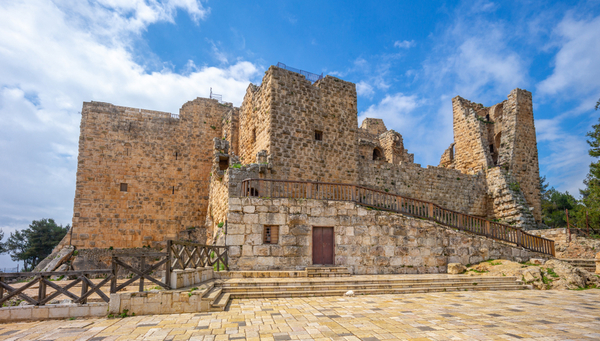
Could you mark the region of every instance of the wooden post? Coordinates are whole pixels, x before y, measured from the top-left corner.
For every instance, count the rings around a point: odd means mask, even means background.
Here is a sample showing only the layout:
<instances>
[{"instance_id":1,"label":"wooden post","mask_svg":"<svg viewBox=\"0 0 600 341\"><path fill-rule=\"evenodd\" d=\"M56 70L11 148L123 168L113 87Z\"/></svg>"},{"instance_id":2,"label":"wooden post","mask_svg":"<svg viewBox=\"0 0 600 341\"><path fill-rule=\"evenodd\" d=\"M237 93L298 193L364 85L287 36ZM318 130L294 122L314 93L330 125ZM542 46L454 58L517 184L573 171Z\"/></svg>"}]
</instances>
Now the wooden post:
<instances>
[{"instance_id":1,"label":"wooden post","mask_svg":"<svg viewBox=\"0 0 600 341\"><path fill-rule=\"evenodd\" d=\"M491 235L490 232L490 223L487 219L486 222L486 233L485 231L486 236L490 236Z\"/></svg>"},{"instance_id":2,"label":"wooden post","mask_svg":"<svg viewBox=\"0 0 600 341\"><path fill-rule=\"evenodd\" d=\"M145 268L145 256L142 255L141 257L140 264L140 269L142 273L144 272ZM140 278L139 285L139 292L143 292L144 290L144 277L143 274Z\"/></svg>"},{"instance_id":3,"label":"wooden post","mask_svg":"<svg viewBox=\"0 0 600 341\"><path fill-rule=\"evenodd\" d=\"M172 252L171 248L172 244L172 240L167 240L167 261L165 265L165 283L170 290L171 288L171 272Z\"/></svg>"},{"instance_id":4,"label":"wooden post","mask_svg":"<svg viewBox=\"0 0 600 341\"><path fill-rule=\"evenodd\" d=\"M433 203L429 203L428 208L428 216L429 218L433 218L434 214L434 212Z\"/></svg>"},{"instance_id":5,"label":"wooden post","mask_svg":"<svg viewBox=\"0 0 600 341\"><path fill-rule=\"evenodd\" d=\"M88 290L88 284L86 280L87 279L87 275L85 274L86 273L82 274L82 279L81 284L82 282L81 291L81 296L79 297L83 297ZM87 298L80 301L81 304L86 304L87 302Z\"/></svg>"},{"instance_id":6,"label":"wooden post","mask_svg":"<svg viewBox=\"0 0 600 341\"><path fill-rule=\"evenodd\" d=\"M569 221L568 209L565 209L566 215L567 224L568 234L568 240L570 244L571 241L571 233Z\"/></svg>"},{"instance_id":7,"label":"wooden post","mask_svg":"<svg viewBox=\"0 0 600 341\"><path fill-rule=\"evenodd\" d=\"M117 281L117 267L116 258L114 255L112 258L112 271L111 286L110 293L116 293Z\"/></svg>"},{"instance_id":8,"label":"wooden post","mask_svg":"<svg viewBox=\"0 0 600 341\"><path fill-rule=\"evenodd\" d=\"M39 277L38 288L38 304L36 305L41 305L42 300L46 297L46 285L43 281L43 276L40 275Z\"/></svg>"}]
</instances>

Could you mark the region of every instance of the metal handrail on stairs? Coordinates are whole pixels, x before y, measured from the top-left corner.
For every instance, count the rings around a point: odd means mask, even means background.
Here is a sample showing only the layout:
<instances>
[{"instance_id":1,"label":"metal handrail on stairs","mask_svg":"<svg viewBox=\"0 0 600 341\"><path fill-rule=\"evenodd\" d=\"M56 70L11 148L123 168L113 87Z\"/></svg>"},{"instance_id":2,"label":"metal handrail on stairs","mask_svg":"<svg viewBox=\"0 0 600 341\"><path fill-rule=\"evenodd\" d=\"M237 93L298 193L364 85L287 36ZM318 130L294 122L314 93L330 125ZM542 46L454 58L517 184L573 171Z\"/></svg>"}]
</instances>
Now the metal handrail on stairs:
<instances>
[{"instance_id":1,"label":"metal handrail on stairs","mask_svg":"<svg viewBox=\"0 0 600 341\"><path fill-rule=\"evenodd\" d=\"M346 201L350 201L367 207L400 213L430 220L454 228L501 241L512 243L529 250L555 256L554 241L527 233L518 228L509 225L491 221L478 217L446 209L431 202L410 198L358 185L322 182L278 180L270 179L247 179L242 181L240 197L249 197L289 198Z\"/></svg>"}]
</instances>

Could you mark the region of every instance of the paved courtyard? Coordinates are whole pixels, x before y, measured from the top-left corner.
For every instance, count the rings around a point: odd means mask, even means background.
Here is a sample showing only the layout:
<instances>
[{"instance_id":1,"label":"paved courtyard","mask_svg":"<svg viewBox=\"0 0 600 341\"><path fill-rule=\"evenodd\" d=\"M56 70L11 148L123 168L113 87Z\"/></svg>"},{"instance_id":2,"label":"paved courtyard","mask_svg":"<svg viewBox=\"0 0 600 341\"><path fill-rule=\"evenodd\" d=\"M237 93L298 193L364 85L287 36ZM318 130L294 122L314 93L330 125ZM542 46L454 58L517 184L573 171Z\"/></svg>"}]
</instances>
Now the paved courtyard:
<instances>
[{"instance_id":1,"label":"paved courtyard","mask_svg":"<svg viewBox=\"0 0 600 341\"><path fill-rule=\"evenodd\" d=\"M600 290L582 291L492 291L370 296L313 298L234 300L228 311L211 313L141 316L112 319L58 320L27 323L0 324L0 340L188 340L360 340L376 341L392 339L417 340L600 340Z\"/></svg>"}]
</instances>

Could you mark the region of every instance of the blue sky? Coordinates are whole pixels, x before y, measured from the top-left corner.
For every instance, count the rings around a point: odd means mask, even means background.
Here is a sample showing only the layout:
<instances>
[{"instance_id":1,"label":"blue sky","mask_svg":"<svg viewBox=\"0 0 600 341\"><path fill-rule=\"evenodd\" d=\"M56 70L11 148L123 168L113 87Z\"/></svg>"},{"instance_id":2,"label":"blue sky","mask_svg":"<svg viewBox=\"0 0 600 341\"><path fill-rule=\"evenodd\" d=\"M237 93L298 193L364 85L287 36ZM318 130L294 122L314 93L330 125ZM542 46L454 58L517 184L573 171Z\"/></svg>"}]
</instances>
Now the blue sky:
<instances>
[{"instance_id":1,"label":"blue sky","mask_svg":"<svg viewBox=\"0 0 600 341\"><path fill-rule=\"evenodd\" d=\"M422 165L437 165L441 154L453 140L451 98L458 95L487 106L503 101L513 88L525 88L533 93L541 173L559 190L578 194L590 163L585 136L600 115L593 107L600 96L600 1L355 1L285 1L97 0L32 0L0 2L0 219L0 226L6 234L27 226L33 219L52 218L64 225L71 222L74 192L81 102L93 100L176 113L183 103L196 97L207 97L210 89L239 106L249 82L259 84L265 69L279 61L310 72L329 74L357 84L359 121L366 117L382 117L388 127L402 133L406 147ZM0 256L0 267L12 266L8 256Z\"/></svg>"}]
</instances>

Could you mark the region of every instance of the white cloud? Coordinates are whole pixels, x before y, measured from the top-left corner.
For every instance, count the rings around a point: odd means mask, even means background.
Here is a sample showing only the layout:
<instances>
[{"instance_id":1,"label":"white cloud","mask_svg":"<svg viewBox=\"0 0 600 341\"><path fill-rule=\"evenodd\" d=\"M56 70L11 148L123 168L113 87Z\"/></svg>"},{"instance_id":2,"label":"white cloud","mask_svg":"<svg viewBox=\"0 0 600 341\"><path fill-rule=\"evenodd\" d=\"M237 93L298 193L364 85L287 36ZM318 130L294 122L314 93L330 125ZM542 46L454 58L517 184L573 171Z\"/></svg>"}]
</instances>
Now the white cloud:
<instances>
[{"instance_id":1,"label":"white cloud","mask_svg":"<svg viewBox=\"0 0 600 341\"><path fill-rule=\"evenodd\" d=\"M149 71L138 62L130 43L149 25L161 21L172 21L177 9L185 10L196 21L203 19L209 13L198 1L188 0L162 1L128 1L104 0L95 2L30 0L26 2L0 2L0 123L0 210L0 227L5 230L26 227L33 219L52 218L64 225L70 223L74 191L80 112L83 101L103 101L125 106L148 108L176 113L182 104L199 96L207 97L210 86L225 99L239 105L250 80L258 76L258 68L249 62L239 61L219 67L197 67L193 61L189 61L183 74L174 73L167 68L159 71Z\"/></svg>"},{"instance_id":2,"label":"white cloud","mask_svg":"<svg viewBox=\"0 0 600 341\"><path fill-rule=\"evenodd\" d=\"M554 59L554 69L552 74L546 79L538 84L538 88L542 94L553 95L558 93L562 95L578 97L592 95L600 98L600 16L592 19L585 19L577 20L573 18L572 14L568 14L558 25L554 31L559 46L559 50Z\"/></svg>"},{"instance_id":3,"label":"white cloud","mask_svg":"<svg viewBox=\"0 0 600 341\"><path fill-rule=\"evenodd\" d=\"M374 94L374 90L373 87L364 81L360 82L356 84L357 93L359 96L370 97Z\"/></svg>"},{"instance_id":4,"label":"white cloud","mask_svg":"<svg viewBox=\"0 0 600 341\"><path fill-rule=\"evenodd\" d=\"M416 44L413 39L410 41L404 40L402 41L397 41L394 43L394 47L408 49L416 45Z\"/></svg>"}]
</instances>

